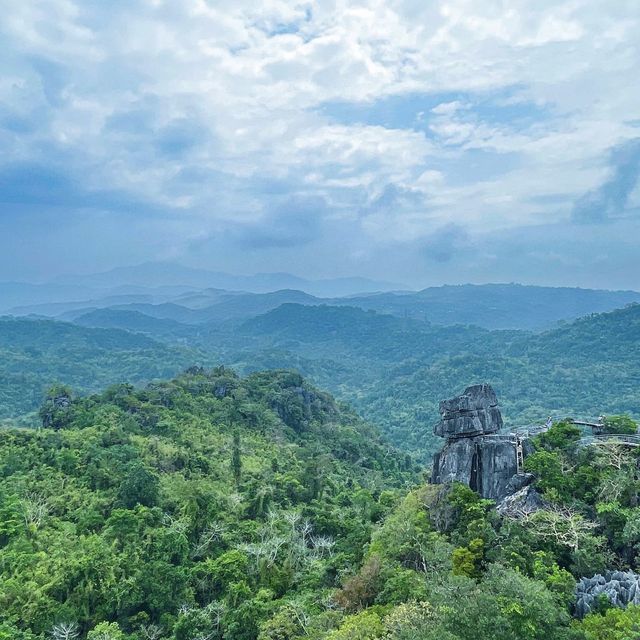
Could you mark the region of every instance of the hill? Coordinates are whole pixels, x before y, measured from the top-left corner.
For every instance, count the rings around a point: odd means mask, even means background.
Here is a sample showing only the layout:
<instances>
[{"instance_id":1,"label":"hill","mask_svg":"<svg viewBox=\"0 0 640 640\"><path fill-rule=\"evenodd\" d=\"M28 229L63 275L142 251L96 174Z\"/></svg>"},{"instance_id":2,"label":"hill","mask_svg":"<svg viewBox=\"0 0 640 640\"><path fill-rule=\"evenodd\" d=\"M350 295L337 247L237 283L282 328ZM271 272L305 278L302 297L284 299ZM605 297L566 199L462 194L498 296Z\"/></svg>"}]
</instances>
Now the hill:
<instances>
[{"instance_id":1,"label":"hill","mask_svg":"<svg viewBox=\"0 0 640 640\"><path fill-rule=\"evenodd\" d=\"M41 409L43 429L0 429L0 638L10 640L199 640L477 640L623 640L637 636L640 606L617 607L608 598L634 602L640 577L627 569L638 561L637 451L578 446L580 429L561 421L535 440L524 462L536 508L524 513L499 510L464 484L420 484L410 459L384 443L375 429L296 374L283 371L258 372L243 379L224 367L208 371L194 367L175 379L136 390L129 384L114 385L100 394L81 398L58 388L47 397ZM607 582L608 591L600 598L583 590Z\"/></svg>"},{"instance_id":2,"label":"hill","mask_svg":"<svg viewBox=\"0 0 640 640\"><path fill-rule=\"evenodd\" d=\"M430 428L436 420L438 399L452 396L463 380L490 380L502 401L507 424L520 426L544 422L548 413L560 416L575 413L590 416L618 410L640 415L640 305L604 314L590 316L554 330L539 334L510 331L489 331L473 327L444 327L369 313L356 309L321 307L299 307L291 304L243 324L243 330L255 339L235 361L243 363L252 360L263 365L276 366L281 362L290 366L296 355L302 371L354 405L367 418L377 423L396 445L428 457L437 445Z\"/></svg>"},{"instance_id":3,"label":"hill","mask_svg":"<svg viewBox=\"0 0 640 640\"><path fill-rule=\"evenodd\" d=\"M359 277L348 277L312 280L285 273L261 273L250 275L238 275L204 269L194 268L171 262L149 262L133 266L119 267L105 272L83 275L70 275L56 278L53 284L58 285L109 288L127 285L133 285L149 287L176 285L204 288L210 287L229 290L239 290L257 293L266 293L283 289L298 289L314 295L331 297L358 293L380 291L405 288L402 285Z\"/></svg>"},{"instance_id":4,"label":"hill","mask_svg":"<svg viewBox=\"0 0 640 640\"><path fill-rule=\"evenodd\" d=\"M352 297L347 301L336 302L390 314L426 320L436 324L448 325L457 324L471 324L490 329L513 329L536 330L550 328L560 321L569 321L589 314L610 311L635 302L640 302L640 293L633 291L613 291L502 284L468 285L432 287L415 293L382 293L377 295Z\"/></svg>"},{"instance_id":5,"label":"hill","mask_svg":"<svg viewBox=\"0 0 640 640\"><path fill-rule=\"evenodd\" d=\"M4 417L14 416L36 407L43 389L55 380L74 384L80 389L94 391L101 385L124 379L145 380L172 374L194 362L224 363L246 373L266 368L294 368L356 408L364 416L378 425L394 444L428 461L438 443L430 431L437 418L437 400L455 394L462 381L491 381L501 398L507 425L541 424L550 413L559 417L569 414L594 416L618 410L640 416L640 351L639 306L587 317L547 332L492 331L472 326L442 326L350 307L287 304L240 324L205 323L189 325L125 310L98 310L78 320L93 326L120 327L143 332L145 337L122 332L111 334L116 351L86 342L80 350L62 348L64 343L73 345L73 339L51 334L26 334L19 354L14 353L3 364ZM74 327L51 322L50 328L64 326L67 333ZM37 346L44 339L49 346Z\"/></svg>"},{"instance_id":6,"label":"hill","mask_svg":"<svg viewBox=\"0 0 640 640\"><path fill-rule=\"evenodd\" d=\"M153 318L171 320L189 325L226 322L233 320L243 320L272 310L285 303L312 304L320 303L319 299L297 290L282 290L260 294L241 292L215 291L207 291L182 295L174 302L153 303L145 302L134 302L126 304L107 305L104 309L113 312L119 311L143 314ZM60 316L64 319L75 321L77 317L85 317L96 309L77 307ZM135 324L129 328L135 331Z\"/></svg>"},{"instance_id":7,"label":"hill","mask_svg":"<svg viewBox=\"0 0 640 640\"><path fill-rule=\"evenodd\" d=\"M58 623L72 624L81 634L107 620L112 634L118 625L134 638L163 637L185 640L219 629L227 639L255 640L261 625L286 605L319 610L320 602L361 559L373 527L391 508L400 489L417 477L411 462L382 442L377 431L296 374L264 371L242 379L223 367L209 372L195 368L171 381L156 383L137 391L130 385L115 385L99 395L62 402L58 396L50 397L42 412L51 427L40 430L0 430L0 582L0 637L21 640L48 637Z\"/></svg>"},{"instance_id":8,"label":"hill","mask_svg":"<svg viewBox=\"0 0 640 640\"><path fill-rule=\"evenodd\" d=\"M81 315L74 319L74 324L79 326L110 329L115 328L159 337L179 339L185 335L189 334L189 327L182 323L166 318L157 318L137 311L108 308L94 310Z\"/></svg>"},{"instance_id":9,"label":"hill","mask_svg":"<svg viewBox=\"0 0 640 640\"><path fill-rule=\"evenodd\" d=\"M525 286L513 284L488 284L433 287L417 292L391 292L339 297L320 297L292 287L259 293L211 288L198 289L175 286L116 291L109 290L89 300L74 300L57 303L37 304L15 307L9 311L15 315L36 314L70 320L98 309L134 311L157 318L169 319L188 324L205 324L215 322L240 322L267 312L287 303L355 307L404 318L409 318L447 326L462 324L492 329L506 329L543 330L552 328L562 321L569 321L589 314L610 311L640 300L640 293L629 291L613 291Z\"/></svg>"},{"instance_id":10,"label":"hill","mask_svg":"<svg viewBox=\"0 0 640 640\"><path fill-rule=\"evenodd\" d=\"M57 382L71 385L84 392L96 392L109 384L129 380L136 382L168 377L198 360L198 354L192 350L163 344L149 337L117 329L93 329L45 319L20 319L5 317L0 319L0 418L15 417L38 408L46 388Z\"/></svg>"}]
</instances>

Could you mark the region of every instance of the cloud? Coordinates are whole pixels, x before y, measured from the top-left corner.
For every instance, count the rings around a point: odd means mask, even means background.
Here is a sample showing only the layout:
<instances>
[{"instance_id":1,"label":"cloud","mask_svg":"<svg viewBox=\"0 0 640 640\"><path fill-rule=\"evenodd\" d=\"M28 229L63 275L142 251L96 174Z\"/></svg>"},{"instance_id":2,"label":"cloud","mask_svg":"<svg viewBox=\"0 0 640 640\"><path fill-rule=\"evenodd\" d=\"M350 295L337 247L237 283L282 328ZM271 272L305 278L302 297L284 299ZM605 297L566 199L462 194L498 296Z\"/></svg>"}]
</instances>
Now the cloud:
<instances>
[{"instance_id":1,"label":"cloud","mask_svg":"<svg viewBox=\"0 0 640 640\"><path fill-rule=\"evenodd\" d=\"M454 223L451 223L440 228L426 238L422 242L422 250L424 255L428 260L440 263L445 263L449 262L462 250L469 245L469 235L464 228Z\"/></svg>"},{"instance_id":2,"label":"cloud","mask_svg":"<svg viewBox=\"0 0 640 640\"><path fill-rule=\"evenodd\" d=\"M627 207L630 197L640 180L640 137L617 145L610 151L610 175L599 187L584 194L574 205L572 216L575 221L581 223L600 223L631 214Z\"/></svg>"},{"instance_id":3,"label":"cloud","mask_svg":"<svg viewBox=\"0 0 640 640\"><path fill-rule=\"evenodd\" d=\"M190 260L202 239L222 238L208 258L213 269L245 264L248 250L255 269L283 268L295 258L301 269L316 269L315 256L323 256L325 269L375 269L377 255L412 273L407 255L421 262L428 250L430 266L455 264L456 248L485 231L521 230L566 220L630 215L633 205L634 141L638 136L640 16L628 2L604 5L597 0L522 2L505 11L503 1L446 0L439 3L369 0L338 4L332 0L240 0L232 3L119 1L105 4L96 0L22 0L0 23L4 63L0 86L0 138L5 172L0 199L14 204L0 216L0 239L21 228L26 243L32 230L20 225L19 216L55 207L61 227L83 229L85 246L108 255L103 228L116 229L123 219L146 225L156 250ZM617 141L610 178L603 179L599 162ZM58 258L61 270L73 269L74 252ZM107 221L92 234L88 219ZM114 261L123 257L113 245ZM0 240L0 253L10 241Z\"/></svg>"},{"instance_id":4,"label":"cloud","mask_svg":"<svg viewBox=\"0 0 640 640\"><path fill-rule=\"evenodd\" d=\"M283 203L277 205L258 221L237 231L233 235L234 240L243 248L254 249L265 249L298 247L306 245L318 238L323 218L327 209L326 203L322 197L302 197L298 196L286 199Z\"/></svg>"}]
</instances>

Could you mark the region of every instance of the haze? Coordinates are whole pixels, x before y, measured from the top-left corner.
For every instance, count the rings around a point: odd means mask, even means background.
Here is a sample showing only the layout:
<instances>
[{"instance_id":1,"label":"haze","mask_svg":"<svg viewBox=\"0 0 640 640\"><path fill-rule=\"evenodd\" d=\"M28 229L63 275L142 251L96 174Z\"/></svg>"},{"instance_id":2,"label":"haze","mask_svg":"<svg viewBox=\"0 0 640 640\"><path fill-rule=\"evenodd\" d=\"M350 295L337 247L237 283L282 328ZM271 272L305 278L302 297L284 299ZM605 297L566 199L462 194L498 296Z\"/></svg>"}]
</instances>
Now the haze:
<instances>
[{"instance_id":1,"label":"haze","mask_svg":"<svg viewBox=\"0 0 640 640\"><path fill-rule=\"evenodd\" d=\"M459 282L511 282L603 288L640 288L640 83L640 14L636 1L426 2L391 0L290 2L277 0L218 2L24 0L8 5L0 19L1 54L0 117L0 280L45 281L68 273L90 273L154 260L241 274L285 271L310 279L359 276L416 287Z\"/></svg>"}]
</instances>

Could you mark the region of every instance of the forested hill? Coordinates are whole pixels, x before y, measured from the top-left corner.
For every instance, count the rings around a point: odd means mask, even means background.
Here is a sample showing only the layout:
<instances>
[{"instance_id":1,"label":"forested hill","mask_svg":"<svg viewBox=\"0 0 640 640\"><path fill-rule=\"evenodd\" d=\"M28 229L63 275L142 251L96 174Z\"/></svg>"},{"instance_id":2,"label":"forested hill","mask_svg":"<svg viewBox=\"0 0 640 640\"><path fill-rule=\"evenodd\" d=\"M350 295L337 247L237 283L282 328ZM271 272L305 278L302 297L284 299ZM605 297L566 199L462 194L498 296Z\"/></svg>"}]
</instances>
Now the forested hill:
<instances>
[{"instance_id":1,"label":"forested hill","mask_svg":"<svg viewBox=\"0 0 640 640\"><path fill-rule=\"evenodd\" d=\"M0 418L14 417L33 410L39 405L47 388L57 381L76 386L86 392L100 390L112 383L128 381L135 382L170 377L201 358L193 350L167 345L145 336L124 330L86 328L55 321L5 317L0 319Z\"/></svg>"},{"instance_id":2,"label":"forested hill","mask_svg":"<svg viewBox=\"0 0 640 640\"><path fill-rule=\"evenodd\" d=\"M550 413L556 416L596 416L602 413L626 412L640 418L640 306L636 305L605 314L591 315L548 332L492 331L473 326L442 326L350 307L312 306L288 304L234 327L184 325L170 320L157 320L131 312L97 311L95 322L120 322L122 315L146 336L113 329L98 330L51 321L0 320L1 379L0 416L13 417L36 409L47 386L55 382L70 384L81 392L93 392L119 380L137 382L170 376L192 364L227 364L244 373L269 368L296 369L356 408L367 419L378 425L394 444L428 461L438 444L432 433L439 399L454 396L469 382L489 380L497 391L508 426L542 423Z\"/></svg>"},{"instance_id":3,"label":"forested hill","mask_svg":"<svg viewBox=\"0 0 640 640\"><path fill-rule=\"evenodd\" d=\"M640 576L618 572L637 566L640 535L638 449L578 447L581 431L574 425L561 421L536 439L524 465L535 483L523 490L538 496L534 511L503 512L463 484L430 485L420 480L409 458L384 444L376 430L295 373L279 371L259 372L242 379L224 367L208 371L193 367L176 379L137 389L127 384L115 385L99 395L80 398L64 388L53 388L41 407L42 429L0 429L0 640L472 640L635 640L640 623L640 607L614 608L605 597L592 597L584 618L576 617L576 582L584 577L595 586L606 579L613 593L634 600L622 579L637 589Z\"/></svg>"},{"instance_id":4,"label":"forested hill","mask_svg":"<svg viewBox=\"0 0 640 640\"><path fill-rule=\"evenodd\" d=\"M429 456L437 445L430 428L436 419L438 400L455 395L468 381L489 380L497 391L508 424L525 425L541 423L550 412L557 416L576 415L592 416L620 411L640 416L640 304L609 313L590 316L543 334L508 331L490 331L472 327L444 327L377 315L353 309L288 305L247 323L243 327L252 336L259 336L272 348L238 357L244 365L250 361L276 366L280 363L298 367L354 405L364 416L378 424L397 446Z\"/></svg>"},{"instance_id":5,"label":"forested hill","mask_svg":"<svg viewBox=\"0 0 640 640\"><path fill-rule=\"evenodd\" d=\"M202 637L253 640L269 618L291 606L307 615L322 610L330 592L361 560L373 526L394 504L399 489L416 480L417 470L408 458L383 443L377 431L331 398L290 372L262 372L243 379L223 368L207 372L195 367L179 377L138 390L129 385L117 385L96 396L78 398L63 389L55 389L42 407L44 430L3 429L0 437L0 639L27 640L50 637L65 624L82 634L106 621L113 623L102 630L114 634L90 638L123 638L115 623L137 640L160 637L187 640Z\"/></svg>"},{"instance_id":6,"label":"forested hill","mask_svg":"<svg viewBox=\"0 0 640 640\"><path fill-rule=\"evenodd\" d=\"M567 363L601 359L616 359L621 362L636 362L640 336L640 304L634 304L612 312L600 314L591 314L553 330L530 338L526 342L526 352L530 354L548 352L557 356L561 354Z\"/></svg>"},{"instance_id":7,"label":"forested hill","mask_svg":"<svg viewBox=\"0 0 640 640\"><path fill-rule=\"evenodd\" d=\"M463 285L432 287L413 293L399 295L393 293L365 296L355 296L341 303L392 314L417 318L444 325L461 324L472 324L490 329L514 329L537 330L548 329L561 320L569 321L588 314L610 311L632 303L640 302L640 293L633 291L612 291L562 287L529 286L511 283L505 284Z\"/></svg>"},{"instance_id":8,"label":"forested hill","mask_svg":"<svg viewBox=\"0 0 640 640\"><path fill-rule=\"evenodd\" d=\"M474 326L455 325L451 326L442 326L408 318L404 319L351 307L337 307L327 306L313 307L287 303L268 313L245 322L240 330L249 335L269 335L276 341L297 341L301 344L314 343L315 347L339 350L341 346L350 352L391 361L397 361L410 357L427 357L452 351L458 352L473 348L490 352L506 340L511 340L518 332L493 332Z\"/></svg>"}]
</instances>

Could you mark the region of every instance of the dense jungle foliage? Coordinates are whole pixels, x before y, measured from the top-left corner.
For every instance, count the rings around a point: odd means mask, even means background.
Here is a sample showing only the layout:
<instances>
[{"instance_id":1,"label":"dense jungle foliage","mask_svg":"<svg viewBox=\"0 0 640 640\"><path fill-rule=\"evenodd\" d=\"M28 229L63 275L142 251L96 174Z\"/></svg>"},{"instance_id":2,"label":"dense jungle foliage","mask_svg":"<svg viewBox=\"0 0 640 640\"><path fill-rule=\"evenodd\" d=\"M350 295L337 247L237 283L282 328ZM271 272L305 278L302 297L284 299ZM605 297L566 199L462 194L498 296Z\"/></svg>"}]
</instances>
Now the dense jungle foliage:
<instances>
[{"instance_id":1,"label":"dense jungle foliage","mask_svg":"<svg viewBox=\"0 0 640 640\"><path fill-rule=\"evenodd\" d=\"M429 429L438 419L438 400L459 394L469 381L491 381L500 401L506 424L520 426L542 424L547 416L594 416L624 412L640 417L640 304L609 313L589 316L540 335L514 331L489 331L471 326L438 326L369 313L356 309L287 305L244 324L247 334L270 338L270 348L260 352L253 347L245 347L244 354L234 355L244 368L283 366L297 368L316 382L350 403L365 417L380 426L383 432L396 446L421 454L424 461L441 445Z\"/></svg>"},{"instance_id":2,"label":"dense jungle foliage","mask_svg":"<svg viewBox=\"0 0 640 640\"><path fill-rule=\"evenodd\" d=\"M285 605L318 608L343 574L356 570L373 527L392 506L400 488L417 479L417 469L408 458L385 445L372 427L291 372L259 373L242 380L229 370L192 370L179 378L136 391L131 385L117 385L96 396L76 399L68 388L54 387L40 411L44 428L0 430L0 619L0 638L46 637L57 625L72 624L83 634L103 621L114 622L141 638L158 627L171 637L186 639L210 632L214 619L228 637L255 638L261 624Z\"/></svg>"},{"instance_id":3,"label":"dense jungle foliage","mask_svg":"<svg viewBox=\"0 0 640 640\"><path fill-rule=\"evenodd\" d=\"M536 451L525 460L546 503L542 511L519 518L500 517L492 504L461 484L434 486L421 481L411 459L384 444L375 429L292 372L259 372L242 379L223 367L208 372L194 367L178 378L137 390L129 385L115 385L101 394L78 399L68 387L54 386L39 411L43 428L0 430L0 636L1 640L71 639L104 640L297 640L424 640L527 639L623 640L640 635L640 608L614 609L602 602L600 609L581 620L572 619L575 579L608 568L638 568L640 557L640 473L634 448L577 446L581 430L562 421L536 440Z\"/></svg>"},{"instance_id":4,"label":"dense jungle foliage","mask_svg":"<svg viewBox=\"0 0 640 640\"><path fill-rule=\"evenodd\" d=\"M37 409L47 388L57 382L64 383L86 392L96 392L113 383L126 381L135 383L156 378L166 378L174 375L198 359L192 350L177 346L168 346L146 336L117 329L89 329L50 320L7 318L0 318L0 418L14 418Z\"/></svg>"}]
</instances>

